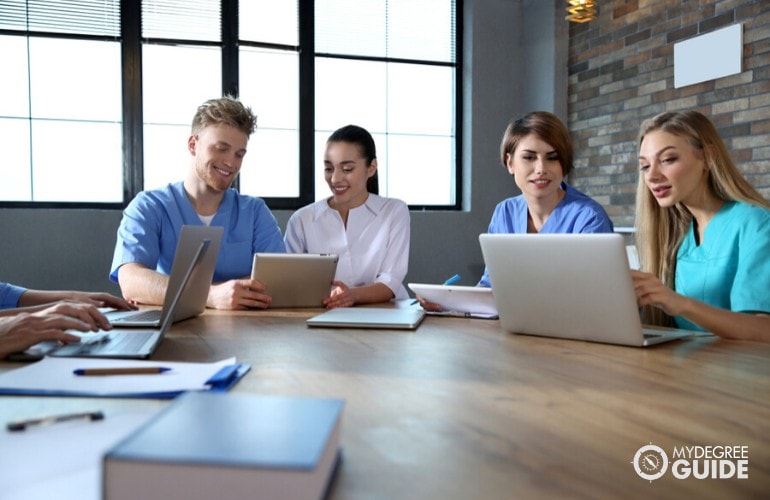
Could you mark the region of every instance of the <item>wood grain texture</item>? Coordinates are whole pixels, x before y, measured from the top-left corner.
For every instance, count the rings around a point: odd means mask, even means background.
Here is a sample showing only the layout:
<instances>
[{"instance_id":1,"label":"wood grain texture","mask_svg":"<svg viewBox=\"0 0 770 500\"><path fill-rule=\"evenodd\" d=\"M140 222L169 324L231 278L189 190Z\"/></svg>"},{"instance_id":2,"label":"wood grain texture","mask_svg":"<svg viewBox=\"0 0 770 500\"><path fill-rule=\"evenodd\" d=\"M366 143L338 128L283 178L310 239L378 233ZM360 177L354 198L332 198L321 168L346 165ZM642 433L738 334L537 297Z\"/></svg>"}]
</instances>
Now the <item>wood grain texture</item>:
<instances>
[{"instance_id":1,"label":"wood grain texture","mask_svg":"<svg viewBox=\"0 0 770 500\"><path fill-rule=\"evenodd\" d=\"M418 498L646 498L651 497L748 498L766 495L770 487L770 345L705 337L646 348L627 347L505 334L497 321L428 317L416 332L306 328L303 320L321 311L262 311L235 313L208 311L200 317L174 325L153 360L210 362L232 356L254 365L252 370L232 391L249 393L338 397L346 399L342 438L344 462L332 493L333 499ZM749 480L678 480L669 473L652 483L637 476L631 462L638 448L651 442L670 452L674 446L741 445L749 446ZM94 407L93 399L1 397L0 416L7 420L40 413ZM98 400L100 409L165 405L158 401ZM13 363L0 363L0 371L14 367Z\"/></svg>"}]
</instances>

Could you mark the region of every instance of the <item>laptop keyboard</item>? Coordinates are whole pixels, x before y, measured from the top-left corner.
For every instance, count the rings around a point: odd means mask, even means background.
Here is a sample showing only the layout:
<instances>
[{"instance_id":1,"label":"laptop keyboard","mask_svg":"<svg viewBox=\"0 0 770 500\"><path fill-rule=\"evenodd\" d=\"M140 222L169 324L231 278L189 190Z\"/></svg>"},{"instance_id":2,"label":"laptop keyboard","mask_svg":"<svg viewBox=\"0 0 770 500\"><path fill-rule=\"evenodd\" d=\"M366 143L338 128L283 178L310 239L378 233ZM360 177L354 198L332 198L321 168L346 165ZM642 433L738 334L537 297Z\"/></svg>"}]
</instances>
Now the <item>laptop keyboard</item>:
<instances>
[{"instance_id":1,"label":"laptop keyboard","mask_svg":"<svg viewBox=\"0 0 770 500\"><path fill-rule=\"evenodd\" d=\"M109 344L110 350L114 350L123 352L138 351L140 347L146 343L149 338L156 334L150 331L142 332L138 332L134 331L132 332L124 332L120 335L115 336L110 338L110 342Z\"/></svg>"},{"instance_id":2,"label":"laptop keyboard","mask_svg":"<svg viewBox=\"0 0 770 500\"><path fill-rule=\"evenodd\" d=\"M91 344L105 340L108 336L109 332L105 331L91 332L83 332L75 330L67 330L66 333L72 335L80 337L80 345Z\"/></svg>"},{"instance_id":3,"label":"laptop keyboard","mask_svg":"<svg viewBox=\"0 0 770 500\"><path fill-rule=\"evenodd\" d=\"M106 352L120 354L128 354L139 352L139 350L155 332L151 331L123 331L112 334L103 330L102 332L67 332L81 337L81 343L64 345L56 351L57 355L67 355Z\"/></svg>"},{"instance_id":4,"label":"laptop keyboard","mask_svg":"<svg viewBox=\"0 0 770 500\"><path fill-rule=\"evenodd\" d=\"M127 315L114 321L114 323L118 324L125 321L148 321L146 322L158 321L160 318L160 310L154 309L150 309L142 311L133 314Z\"/></svg>"}]
</instances>

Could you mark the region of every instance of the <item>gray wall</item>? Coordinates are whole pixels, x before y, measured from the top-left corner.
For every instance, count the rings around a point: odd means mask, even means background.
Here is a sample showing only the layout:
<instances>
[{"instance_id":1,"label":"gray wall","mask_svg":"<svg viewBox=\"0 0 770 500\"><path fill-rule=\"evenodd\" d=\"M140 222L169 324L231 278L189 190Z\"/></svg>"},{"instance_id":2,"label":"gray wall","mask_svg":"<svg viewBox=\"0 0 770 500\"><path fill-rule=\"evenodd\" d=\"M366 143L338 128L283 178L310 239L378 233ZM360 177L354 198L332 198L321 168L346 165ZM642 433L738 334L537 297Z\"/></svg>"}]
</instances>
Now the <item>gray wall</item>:
<instances>
[{"instance_id":1,"label":"gray wall","mask_svg":"<svg viewBox=\"0 0 770 500\"><path fill-rule=\"evenodd\" d=\"M462 277L461 284L475 284L484 268L477 235L486 230L494 206L502 199L518 193L513 182L499 161L499 144L502 132L511 117L536 109L552 110L566 120L567 102L567 63L568 27L563 15L562 2L534 0L465 0L464 59L463 210L459 212L412 212L410 269L406 282L439 282L458 272ZM99 210L0 209L0 279L32 288L101 290L118 293L118 288L107 280L120 212ZM291 212L277 210L275 214L283 230Z\"/></svg>"}]
</instances>

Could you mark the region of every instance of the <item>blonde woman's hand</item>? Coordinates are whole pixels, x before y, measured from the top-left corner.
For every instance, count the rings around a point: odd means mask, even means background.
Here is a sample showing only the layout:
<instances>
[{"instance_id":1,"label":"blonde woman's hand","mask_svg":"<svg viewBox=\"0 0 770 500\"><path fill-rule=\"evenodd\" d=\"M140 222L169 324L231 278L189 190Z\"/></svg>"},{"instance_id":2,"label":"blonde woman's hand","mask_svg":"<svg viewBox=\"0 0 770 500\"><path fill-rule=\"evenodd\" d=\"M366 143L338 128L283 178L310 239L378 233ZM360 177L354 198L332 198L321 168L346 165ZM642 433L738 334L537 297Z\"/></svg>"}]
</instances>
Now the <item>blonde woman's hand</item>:
<instances>
[{"instance_id":1,"label":"blonde woman's hand","mask_svg":"<svg viewBox=\"0 0 770 500\"><path fill-rule=\"evenodd\" d=\"M636 295L637 302L640 307L650 305L660 308L667 314L671 316L677 316L682 314L686 308L689 298L675 292L660 281L657 277L652 274L631 270L631 274Z\"/></svg>"}]
</instances>

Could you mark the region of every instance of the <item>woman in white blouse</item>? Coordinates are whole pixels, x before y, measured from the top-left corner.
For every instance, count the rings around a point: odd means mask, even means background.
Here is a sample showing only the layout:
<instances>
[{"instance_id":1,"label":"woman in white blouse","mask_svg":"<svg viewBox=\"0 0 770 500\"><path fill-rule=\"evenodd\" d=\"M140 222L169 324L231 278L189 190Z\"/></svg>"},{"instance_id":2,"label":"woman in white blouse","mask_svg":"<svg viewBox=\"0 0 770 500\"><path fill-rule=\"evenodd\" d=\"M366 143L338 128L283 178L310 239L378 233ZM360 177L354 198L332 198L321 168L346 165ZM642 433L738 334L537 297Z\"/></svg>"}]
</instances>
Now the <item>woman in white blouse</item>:
<instances>
[{"instance_id":1,"label":"woman in white blouse","mask_svg":"<svg viewBox=\"0 0 770 500\"><path fill-rule=\"evenodd\" d=\"M410 233L410 218L407 205L400 200L378 196L377 164L375 142L367 130L354 125L348 125L335 131L327 141L324 159L324 175L332 193L330 197L302 208L293 214L288 223L284 239L287 253L335 253L340 257L331 295L325 302L327 308L345 307L361 304L408 298L403 282L408 268Z\"/></svg>"}]
</instances>

